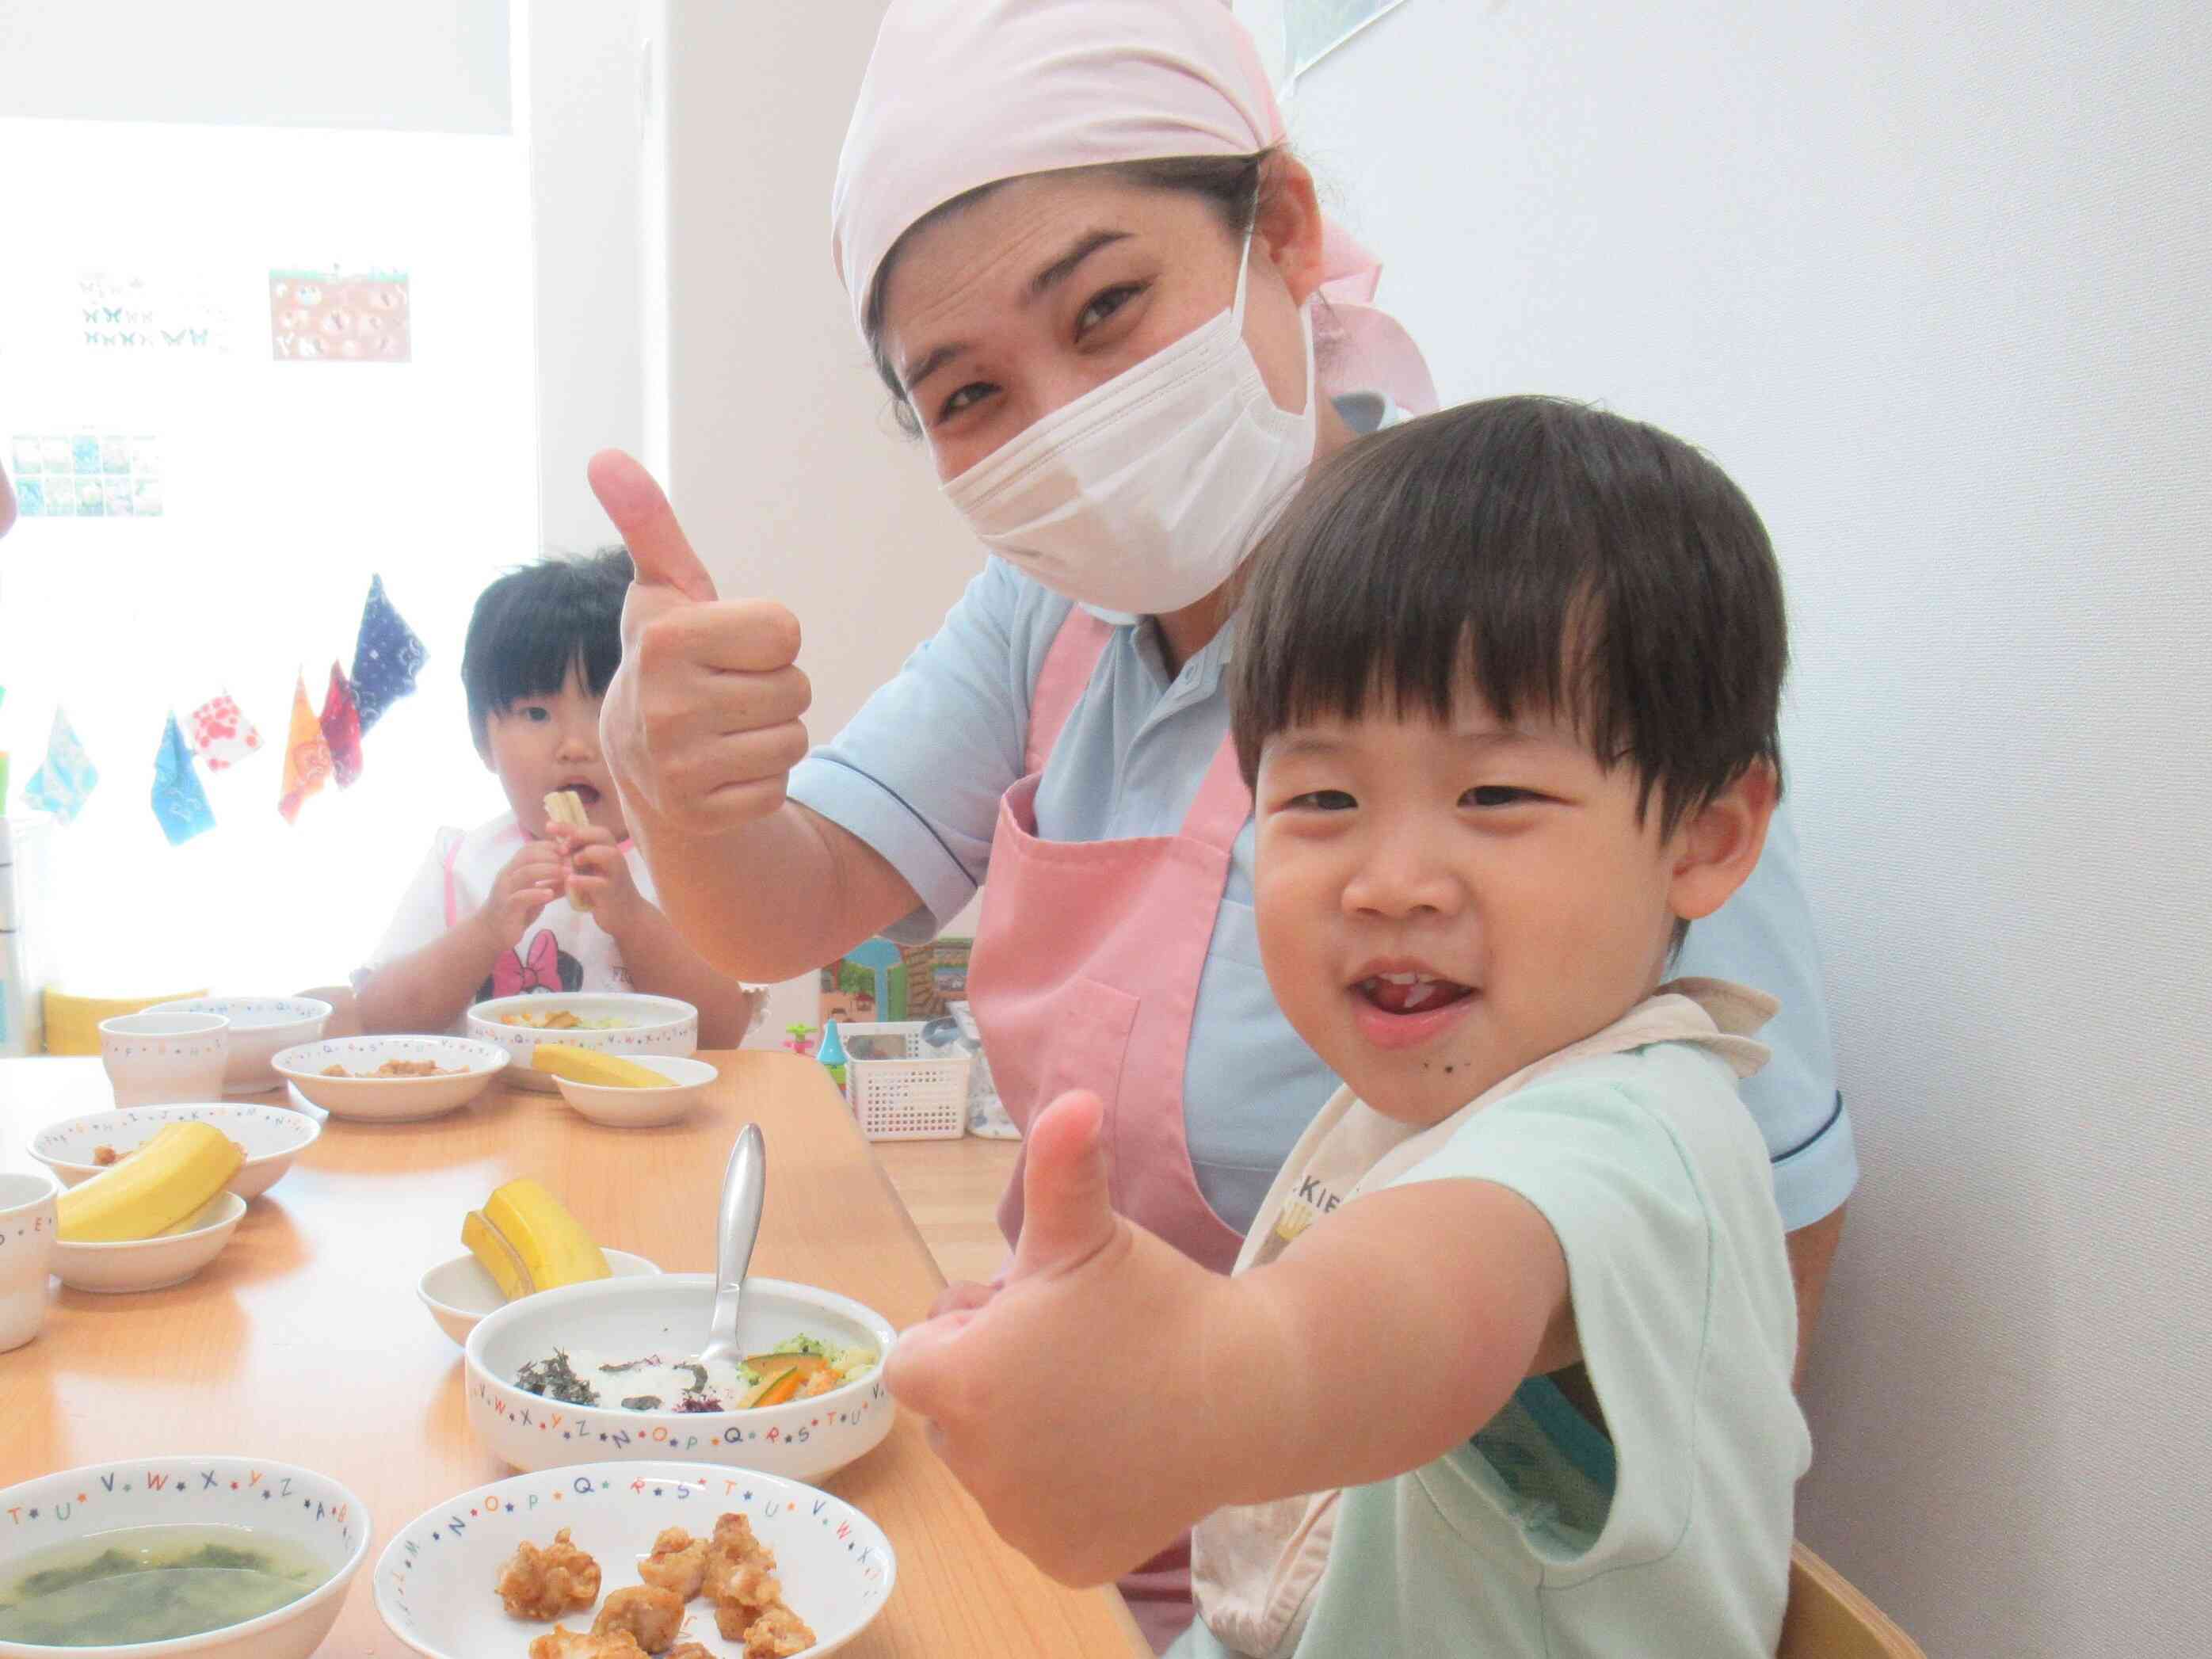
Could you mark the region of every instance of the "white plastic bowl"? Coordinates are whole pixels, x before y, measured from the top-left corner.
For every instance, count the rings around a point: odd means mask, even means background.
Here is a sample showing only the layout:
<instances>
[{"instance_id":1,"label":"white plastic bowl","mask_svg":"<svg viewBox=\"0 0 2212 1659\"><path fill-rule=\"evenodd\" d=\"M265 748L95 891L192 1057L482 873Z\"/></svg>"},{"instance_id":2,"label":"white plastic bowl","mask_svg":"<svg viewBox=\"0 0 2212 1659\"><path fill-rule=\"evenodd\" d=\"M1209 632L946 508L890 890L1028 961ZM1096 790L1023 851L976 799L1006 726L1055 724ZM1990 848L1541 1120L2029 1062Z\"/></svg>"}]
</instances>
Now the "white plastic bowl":
<instances>
[{"instance_id":1,"label":"white plastic bowl","mask_svg":"<svg viewBox=\"0 0 2212 1659\"><path fill-rule=\"evenodd\" d=\"M329 1003L313 998L206 997L173 1000L155 1005L149 1012L213 1014L229 1020L228 1056L222 1091L226 1095L260 1094L281 1088L284 1083L270 1064L277 1051L320 1037L333 1011Z\"/></svg>"},{"instance_id":2,"label":"white plastic bowl","mask_svg":"<svg viewBox=\"0 0 2212 1659\"><path fill-rule=\"evenodd\" d=\"M531 1638L551 1627L511 1619L491 1590L501 1567L524 1540L543 1546L562 1528L600 1565L604 1593L636 1583L635 1565L665 1527L681 1526L704 1537L726 1510L744 1514L761 1542L775 1552L784 1600L817 1635L805 1659L825 1659L863 1632L889 1600L896 1579L896 1556L879 1527L842 1499L792 1480L683 1462L597 1462L514 1477L459 1493L422 1514L392 1537L374 1573L377 1610L392 1632L413 1650L434 1659L520 1659ZM737 1659L744 1646L719 1638L709 1604L697 1601L684 1639L700 1642L711 1654ZM592 1613L566 1620L570 1628L590 1628Z\"/></svg>"},{"instance_id":3,"label":"white plastic bowl","mask_svg":"<svg viewBox=\"0 0 2212 1659\"><path fill-rule=\"evenodd\" d=\"M241 1528L304 1547L333 1570L330 1579L301 1599L268 1614L225 1629L167 1641L114 1646L58 1648L0 1640L3 1659L307 1659L324 1641L338 1616L351 1580L367 1557L372 1530L370 1514L356 1494L327 1477L287 1464L229 1455L145 1457L46 1474L0 1492L0 1512L20 1519L0 1534L0 1581L12 1577L16 1565L33 1553L122 1528L163 1524Z\"/></svg>"},{"instance_id":4,"label":"white plastic bowl","mask_svg":"<svg viewBox=\"0 0 2212 1659\"><path fill-rule=\"evenodd\" d=\"M665 1088L635 1088L586 1084L557 1074L554 1079L563 1099L585 1119L605 1127L628 1128L659 1127L675 1122L687 1114L719 1073L714 1064L693 1057L636 1056L634 1062L667 1077L671 1085Z\"/></svg>"},{"instance_id":5,"label":"white plastic bowl","mask_svg":"<svg viewBox=\"0 0 2212 1659\"><path fill-rule=\"evenodd\" d=\"M466 1342L465 1398L471 1425L486 1448L517 1468L536 1470L581 1462L675 1457L762 1470L798 1480L819 1480L873 1449L890 1431L895 1406L881 1378L897 1334L879 1314L826 1290L780 1280L747 1278L739 1318L738 1341L746 1352L760 1352L797 1334L812 1334L840 1346L871 1346L880 1357L877 1367L822 1396L755 1410L719 1413L642 1412L564 1405L522 1390L512 1382L520 1366L560 1348L630 1353L695 1352L704 1343L716 1285L713 1274L690 1273L604 1280L550 1290L512 1304L483 1318Z\"/></svg>"},{"instance_id":6,"label":"white plastic bowl","mask_svg":"<svg viewBox=\"0 0 2212 1659\"><path fill-rule=\"evenodd\" d=\"M165 1106L134 1108L94 1115L50 1126L33 1137L28 1149L32 1157L52 1169L65 1185L74 1187L101 1171L94 1158L98 1147L109 1145L120 1155L135 1152L170 1121L205 1121L246 1150L246 1160L228 1184L228 1190L249 1200L264 1193L285 1174L299 1154L319 1137L322 1127L312 1117L281 1106L240 1103L198 1103Z\"/></svg>"},{"instance_id":7,"label":"white plastic bowl","mask_svg":"<svg viewBox=\"0 0 2212 1659\"><path fill-rule=\"evenodd\" d=\"M515 1060L512 1085L550 1094L556 1092L553 1075L534 1071L531 1062L538 1042L550 1042L617 1054L637 1060L650 1055L688 1056L697 1051L697 1009L680 1000L635 994L545 993L499 999L475 1005L467 1014L469 1036L505 1048ZM586 1019L616 1018L628 1023L617 1029L555 1030L503 1024L501 1017L512 1013L548 1014L564 1011Z\"/></svg>"},{"instance_id":8,"label":"white plastic bowl","mask_svg":"<svg viewBox=\"0 0 2212 1659\"><path fill-rule=\"evenodd\" d=\"M190 1231L135 1241L90 1243L55 1239L52 1270L65 1285L81 1291L100 1293L128 1293L166 1288L190 1279L216 1258L228 1244L246 1211L246 1202L234 1193L224 1191L196 1213Z\"/></svg>"},{"instance_id":9,"label":"white plastic bowl","mask_svg":"<svg viewBox=\"0 0 2212 1659\"><path fill-rule=\"evenodd\" d=\"M282 1050L272 1059L273 1068L311 1103L338 1118L389 1122L410 1122L437 1116L461 1108L482 1093L510 1061L504 1048L463 1038L426 1036L367 1036L327 1039ZM442 1067L465 1066L459 1075L406 1078L369 1077L386 1060L430 1060ZM332 1078L323 1073L334 1065L354 1075Z\"/></svg>"},{"instance_id":10,"label":"white plastic bowl","mask_svg":"<svg viewBox=\"0 0 2212 1659\"><path fill-rule=\"evenodd\" d=\"M418 1297L440 1327L458 1344L465 1346L471 1331L484 1316L508 1304L508 1300L473 1255L464 1255L441 1263L426 1272L418 1283ZM607 1248L602 1251L616 1278L657 1275L659 1267L644 1257Z\"/></svg>"}]
</instances>

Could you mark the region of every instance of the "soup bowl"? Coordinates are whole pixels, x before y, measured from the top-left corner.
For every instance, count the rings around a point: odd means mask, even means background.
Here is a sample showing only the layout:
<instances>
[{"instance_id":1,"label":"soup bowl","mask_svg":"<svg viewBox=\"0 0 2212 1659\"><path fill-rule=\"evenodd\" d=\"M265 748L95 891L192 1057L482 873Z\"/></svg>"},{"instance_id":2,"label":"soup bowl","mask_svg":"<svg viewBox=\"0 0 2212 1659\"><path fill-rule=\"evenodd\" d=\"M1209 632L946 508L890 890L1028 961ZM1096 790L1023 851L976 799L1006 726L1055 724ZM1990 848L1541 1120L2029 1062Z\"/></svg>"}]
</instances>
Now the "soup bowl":
<instances>
[{"instance_id":1,"label":"soup bowl","mask_svg":"<svg viewBox=\"0 0 2212 1659\"><path fill-rule=\"evenodd\" d=\"M811 1335L837 1346L874 1349L877 1364L823 1395L767 1407L723 1412L631 1410L620 1407L617 1384L600 1389L600 1405L567 1403L524 1390L514 1382L520 1367L560 1351L627 1358L657 1352L676 1360L704 1346L714 1297L714 1274L665 1274L598 1280L543 1291L500 1308L477 1323L465 1344L465 1401L471 1425L487 1449L518 1469L536 1470L586 1462L677 1458L765 1471L802 1480L818 1480L872 1450L890 1431L895 1407L881 1377L897 1333L880 1315L856 1302L815 1286L748 1277L739 1312L738 1340L746 1353L758 1354L793 1336Z\"/></svg>"},{"instance_id":2,"label":"soup bowl","mask_svg":"<svg viewBox=\"0 0 2212 1659\"><path fill-rule=\"evenodd\" d=\"M369 1514L356 1495L328 1477L282 1462L229 1455L155 1457L88 1466L43 1476L0 1491L0 1514L17 1516L19 1522L0 1532L0 1591L11 1585L28 1559L53 1548L84 1545L87 1556L99 1552L101 1534L154 1526L234 1529L242 1545L258 1537L304 1552L331 1576L299 1600L255 1619L191 1636L105 1646L59 1647L0 1638L0 1659L307 1659L322 1644L337 1620L349 1583L367 1557L372 1531Z\"/></svg>"}]
</instances>

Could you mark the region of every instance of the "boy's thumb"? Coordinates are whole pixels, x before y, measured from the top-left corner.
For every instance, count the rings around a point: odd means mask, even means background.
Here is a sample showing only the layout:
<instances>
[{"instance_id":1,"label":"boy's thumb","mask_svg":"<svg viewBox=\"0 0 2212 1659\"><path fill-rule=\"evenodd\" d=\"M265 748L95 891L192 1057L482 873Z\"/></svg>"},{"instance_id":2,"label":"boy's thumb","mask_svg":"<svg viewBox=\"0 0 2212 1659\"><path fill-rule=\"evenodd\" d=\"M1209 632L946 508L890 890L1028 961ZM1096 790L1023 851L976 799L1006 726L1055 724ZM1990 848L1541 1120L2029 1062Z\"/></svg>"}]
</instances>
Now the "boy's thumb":
<instances>
[{"instance_id":1,"label":"boy's thumb","mask_svg":"<svg viewBox=\"0 0 2212 1659\"><path fill-rule=\"evenodd\" d=\"M638 585L672 587L695 601L713 602L717 597L714 584L688 539L661 489L641 463L620 450L608 449L593 455L587 467L587 478L602 507L619 532L632 557Z\"/></svg>"},{"instance_id":2,"label":"boy's thumb","mask_svg":"<svg viewBox=\"0 0 2212 1659\"><path fill-rule=\"evenodd\" d=\"M1073 1091L1060 1097L1032 1122L1025 1137L1023 1225L1006 1281L1063 1271L1077 1267L1112 1240L1116 1224L1110 1203L1109 1158L1103 1134L1103 1104L1089 1091Z\"/></svg>"}]
</instances>

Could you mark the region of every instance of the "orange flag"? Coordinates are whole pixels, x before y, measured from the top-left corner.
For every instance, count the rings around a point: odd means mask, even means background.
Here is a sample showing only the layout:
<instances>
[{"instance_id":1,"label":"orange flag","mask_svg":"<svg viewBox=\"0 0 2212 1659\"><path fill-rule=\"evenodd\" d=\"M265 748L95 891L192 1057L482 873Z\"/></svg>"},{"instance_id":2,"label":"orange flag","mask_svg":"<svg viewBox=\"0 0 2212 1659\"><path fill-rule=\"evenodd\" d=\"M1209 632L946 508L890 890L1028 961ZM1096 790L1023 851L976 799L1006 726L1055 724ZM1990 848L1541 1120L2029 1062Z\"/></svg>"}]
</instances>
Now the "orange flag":
<instances>
[{"instance_id":1,"label":"orange flag","mask_svg":"<svg viewBox=\"0 0 2212 1659\"><path fill-rule=\"evenodd\" d=\"M323 787L333 774L333 758L319 718L307 698L302 674L295 682L295 694L286 748L283 792L279 810L288 822L295 822L299 811L307 799Z\"/></svg>"}]
</instances>

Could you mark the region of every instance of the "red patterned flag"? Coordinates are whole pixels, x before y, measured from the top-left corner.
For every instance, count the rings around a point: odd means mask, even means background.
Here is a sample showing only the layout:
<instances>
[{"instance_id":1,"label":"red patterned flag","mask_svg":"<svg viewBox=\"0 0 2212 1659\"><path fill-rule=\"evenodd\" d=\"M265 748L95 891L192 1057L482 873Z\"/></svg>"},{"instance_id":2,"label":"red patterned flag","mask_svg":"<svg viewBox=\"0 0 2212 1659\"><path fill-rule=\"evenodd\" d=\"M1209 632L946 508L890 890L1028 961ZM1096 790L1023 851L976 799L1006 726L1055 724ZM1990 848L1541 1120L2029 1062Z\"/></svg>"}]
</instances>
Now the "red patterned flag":
<instances>
[{"instance_id":1,"label":"red patterned flag","mask_svg":"<svg viewBox=\"0 0 2212 1659\"><path fill-rule=\"evenodd\" d=\"M212 773L226 769L261 748L262 738L252 722L244 716L234 699L225 692L200 705L189 715L191 744L201 763Z\"/></svg>"},{"instance_id":2,"label":"red patterned flag","mask_svg":"<svg viewBox=\"0 0 2212 1659\"><path fill-rule=\"evenodd\" d=\"M303 675L295 679L295 693L287 743L283 793L279 810L287 821L295 823L300 808L330 780L333 769L332 756L316 715L306 695Z\"/></svg>"},{"instance_id":3,"label":"red patterned flag","mask_svg":"<svg viewBox=\"0 0 2212 1659\"><path fill-rule=\"evenodd\" d=\"M330 753L337 784L342 788L349 787L362 775L363 763L361 718L355 692L338 663L334 662L319 726Z\"/></svg>"}]
</instances>

